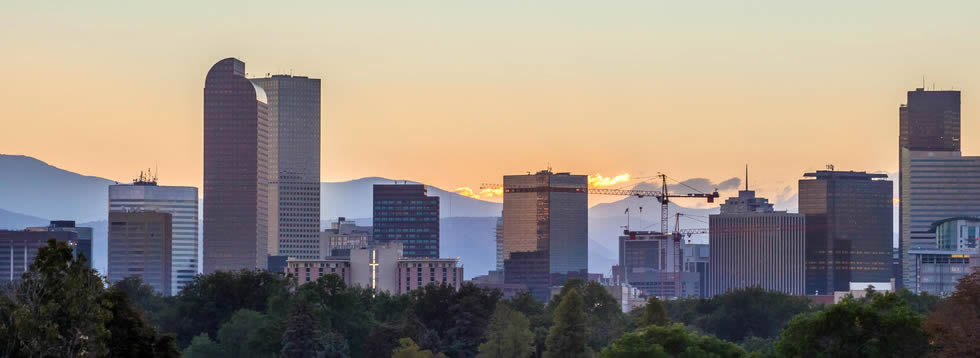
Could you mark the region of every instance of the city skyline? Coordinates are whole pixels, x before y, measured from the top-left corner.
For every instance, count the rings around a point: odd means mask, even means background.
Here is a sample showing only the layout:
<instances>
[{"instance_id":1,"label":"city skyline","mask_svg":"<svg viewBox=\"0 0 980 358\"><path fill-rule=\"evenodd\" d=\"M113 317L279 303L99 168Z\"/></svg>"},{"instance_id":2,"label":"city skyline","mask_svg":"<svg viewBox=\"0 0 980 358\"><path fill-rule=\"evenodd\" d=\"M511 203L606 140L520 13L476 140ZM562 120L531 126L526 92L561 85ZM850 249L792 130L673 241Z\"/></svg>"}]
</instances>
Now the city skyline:
<instances>
[{"instance_id":1,"label":"city skyline","mask_svg":"<svg viewBox=\"0 0 980 358\"><path fill-rule=\"evenodd\" d=\"M215 31L203 18L212 9L116 7L45 9L43 4L20 4L0 17L22 36L0 39L4 47L23 49L0 60L1 66L18 69L8 76L8 87L23 89L9 94L0 115L31 120L5 123L0 139L0 152L35 156L69 170L124 181L134 168L158 165L164 183L202 187L201 137L201 79L213 62L232 55L249 63L250 77L289 72L323 79L322 180L337 181L373 176L413 180L451 190L493 180L499 172L527 172L548 166L588 174L648 176L662 170L680 178L704 177L719 180L738 175L742 164L784 163L755 171L754 188L772 199L804 173L831 163L843 169L897 172L895 109L908 89L924 86L963 90L963 116L968 118L980 109L973 97L980 75L973 65L980 57L976 33L969 30L968 3L952 5L894 5L887 15L866 4L848 6L849 14L839 14L840 4L768 6L769 16L760 16L760 7L721 4L711 7L627 3L614 7L569 3L554 14L548 4L500 4L490 9L471 3L435 8L418 5L381 11L335 4L298 13L289 8L232 7L224 19L263 17L273 24L287 22L287 15L324 21L288 21L290 26L257 29L234 23ZM813 135L866 145L867 153L856 156L843 145L814 150L803 143ZM683 150L667 150L646 145L659 129L678 134ZM980 123L963 122L963 153L980 152L970 141L980 130ZM99 40L98 53L69 44L73 30ZM399 133L380 133L375 149L356 145L371 137L371 128L398 125ZM79 138L87 145L71 151L38 138ZM66 16L74 11L92 12L104 25L90 27ZM412 159L393 163L384 158L400 140ZM182 26L154 21L175 11L189 16ZM508 128L527 125L531 131L558 128L540 139ZM159 135L121 138L113 132L136 128ZM59 19L59 25L37 29L41 15ZM111 109L100 105L95 95L120 99ZM51 96L32 96L41 84L55 81L58 86L44 86ZM289 38L296 32L308 32L313 44ZM122 29L131 27L147 39L136 41ZM770 34L765 28L788 23L782 34ZM385 18L384 27L353 19ZM155 69L138 84L128 80L146 72ZM765 136L765 143L741 139ZM503 33L495 34L496 24L505 24ZM59 47L76 56L62 57ZM871 14L880 15L864 23L862 18ZM270 41L276 51L264 51Z\"/></svg>"}]
</instances>

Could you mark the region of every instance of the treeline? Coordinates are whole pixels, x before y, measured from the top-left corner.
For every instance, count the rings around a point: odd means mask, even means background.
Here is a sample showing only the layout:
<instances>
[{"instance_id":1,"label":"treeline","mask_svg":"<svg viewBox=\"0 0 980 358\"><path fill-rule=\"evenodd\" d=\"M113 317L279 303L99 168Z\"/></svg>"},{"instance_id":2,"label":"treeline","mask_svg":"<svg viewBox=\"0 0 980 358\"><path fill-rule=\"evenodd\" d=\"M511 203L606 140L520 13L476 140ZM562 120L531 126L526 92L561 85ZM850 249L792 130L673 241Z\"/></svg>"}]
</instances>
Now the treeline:
<instances>
[{"instance_id":1,"label":"treeline","mask_svg":"<svg viewBox=\"0 0 980 358\"><path fill-rule=\"evenodd\" d=\"M962 279L955 294L943 300L926 294L868 292L865 297L827 306L814 305L807 299L754 288L734 291L710 299L650 300L645 308L622 314L619 303L598 283L571 280L546 304L524 293L506 301L496 292L465 283L460 290L433 285L398 296L359 287L348 287L335 275L302 285L273 273L257 271L225 272L199 276L176 297L163 297L137 279L127 279L106 288L104 279L71 256L71 247L52 241L41 252L22 281L4 288L0 300L0 356L7 357L251 357L636 357L876 357L973 356L980 346L973 336L980 323L980 273Z\"/></svg>"}]
</instances>

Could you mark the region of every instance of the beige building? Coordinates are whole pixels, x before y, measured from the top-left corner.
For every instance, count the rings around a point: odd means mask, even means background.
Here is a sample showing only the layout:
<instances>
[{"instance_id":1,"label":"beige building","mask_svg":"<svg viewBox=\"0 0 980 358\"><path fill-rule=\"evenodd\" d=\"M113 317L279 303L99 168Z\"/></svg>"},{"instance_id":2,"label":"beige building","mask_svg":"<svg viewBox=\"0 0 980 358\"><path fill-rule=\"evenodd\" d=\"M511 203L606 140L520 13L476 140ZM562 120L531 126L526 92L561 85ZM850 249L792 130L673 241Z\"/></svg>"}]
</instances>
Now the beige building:
<instances>
[{"instance_id":1,"label":"beige building","mask_svg":"<svg viewBox=\"0 0 980 358\"><path fill-rule=\"evenodd\" d=\"M128 277L139 277L156 291L165 295L171 295L172 239L172 214L165 212L142 211L144 212L109 212L108 249L108 279L113 284Z\"/></svg>"}]
</instances>

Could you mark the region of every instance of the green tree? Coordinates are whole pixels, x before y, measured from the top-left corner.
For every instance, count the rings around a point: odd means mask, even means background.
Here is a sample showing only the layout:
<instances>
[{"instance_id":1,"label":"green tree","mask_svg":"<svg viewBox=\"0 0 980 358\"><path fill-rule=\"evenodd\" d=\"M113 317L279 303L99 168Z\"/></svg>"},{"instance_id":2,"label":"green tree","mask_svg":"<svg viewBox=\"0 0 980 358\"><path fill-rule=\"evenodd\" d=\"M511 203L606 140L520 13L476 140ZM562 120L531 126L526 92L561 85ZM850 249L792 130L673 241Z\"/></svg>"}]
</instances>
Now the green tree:
<instances>
[{"instance_id":1,"label":"green tree","mask_svg":"<svg viewBox=\"0 0 980 358\"><path fill-rule=\"evenodd\" d=\"M319 356L325 352L324 343L324 338L313 314L310 304L304 299L298 299L295 303L290 313L282 339L282 346L281 357L294 357L298 358Z\"/></svg>"},{"instance_id":2,"label":"green tree","mask_svg":"<svg viewBox=\"0 0 980 358\"><path fill-rule=\"evenodd\" d=\"M436 354L429 350L423 350L410 338L403 338L399 340L400 346L392 351L391 358L447 358L444 354L440 353Z\"/></svg>"},{"instance_id":3,"label":"green tree","mask_svg":"<svg viewBox=\"0 0 980 358\"><path fill-rule=\"evenodd\" d=\"M656 297L650 297L646 305L643 309L643 314L640 319L639 326L644 327L650 325L656 325L663 326L669 324L670 320L668 317L667 312L662 302Z\"/></svg>"},{"instance_id":4,"label":"green tree","mask_svg":"<svg viewBox=\"0 0 980 358\"><path fill-rule=\"evenodd\" d=\"M221 345L211 340L206 333L201 333L200 335L196 336L192 339L191 343L183 352L184 358L218 358L227 357L226 353Z\"/></svg>"},{"instance_id":5,"label":"green tree","mask_svg":"<svg viewBox=\"0 0 980 358\"><path fill-rule=\"evenodd\" d=\"M980 329L980 273L975 272L960 279L953 294L942 301L928 317L925 323L925 328L939 350L935 355L939 357L960 357L973 356L980 352L980 342L977 338L977 333Z\"/></svg>"},{"instance_id":6,"label":"green tree","mask_svg":"<svg viewBox=\"0 0 980 358\"><path fill-rule=\"evenodd\" d=\"M622 312L620 304L605 288L595 281L587 281L577 278L568 280L563 286L561 292L550 301L548 309L553 315L565 294L573 290L577 291L582 297L587 317L589 330L588 343L593 350L598 350L607 345L613 340L623 334L628 324L627 316Z\"/></svg>"},{"instance_id":7,"label":"green tree","mask_svg":"<svg viewBox=\"0 0 980 358\"><path fill-rule=\"evenodd\" d=\"M343 280L337 275L332 274L323 276L316 281L305 284L299 287L296 294L297 299L303 299L310 304L311 312L317 319L318 325L324 329L333 331L349 339L349 345L352 355L358 356L362 355L362 348L366 339L376 322L372 313L372 304L376 298L372 290L353 287L347 287ZM387 295L382 295L384 300L388 300Z\"/></svg>"},{"instance_id":8,"label":"green tree","mask_svg":"<svg viewBox=\"0 0 980 358\"><path fill-rule=\"evenodd\" d=\"M143 312L137 308L123 291L113 287L106 292L105 299L110 304L111 319L105 323L106 329L110 332L107 344L109 357L179 357L180 353L172 336L158 334L155 328L147 321Z\"/></svg>"},{"instance_id":9,"label":"green tree","mask_svg":"<svg viewBox=\"0 0 980 358\"><path fill-rule=\"evenodd\" d=\"M265 323L265 316L261 313L247 309L242 309L235 312L228 321L221 326L217 333L217 339L227 357L243 358L268 356L276 352L265 352L254 348L261 345L260 340L266 337L260 336L260 331Z\"/></svg>"},{"instance_id":10,"label":"green tree","mask_svg":"<svg viewBox=\"0 0 980 358\"><path fill-rule=\"evenodd\" d=\"M175 329L177 315L174 305L175 297L166 297L155 291L153 287L146 283L139 276L131 276L112 284L112 288L121 291L138 307L142 310L149 322L162 331L173 333Z\"/></svg>"},{"instance_id":11,"label":"green tree","mask_svg":"<svg viewBox=\"0 0 980 358\"><path fill-rule=\"evenodd\" d=\"M590 357L594 354L587 344L588 335L587 318L582 297L577 290L568 290L555 310L554 318L555 323L551 328L547 337L546 344L547 350L543 356L547 358L567 358Z\"/></svg>"},{"instance_id":12,"label":"green tree","mask_svg":"<svg viewBox=\"0 0 980 358\"><path fill-rule=\"evenodd\" d=\"M524 315L504 304L500 304L494 313L486 330L486 342L480 345L478 357L489 358L498 357L525 358L534 352L534 334L529 330L530 323Z\"/></svg>"},{"instance_id":13,"label":"green tree","mask_svg":"<svg viewBox=\"0 0 980 358\"><path fill-rule=\"evenodd\" d=\"M710 336L704 336L689 331L681 324L674 324L666 326L650 325L637 331L625 334L600 352L602 358L653 357L717 357L721 358L746 356L746 352L735 344Z\"/></svg>"},{"instance_id":14,"label":"green tree","mask_svg":"<svg viewBox=\"0 0 980 358\"><path fill-rule=\"evenodd\" d=\"M323 358L346 358L351 357L349 346L346 338L341 335L334 332L329 332L324 339L324 351Z\"/></svg>"},{"instance_id":15,"label":"green tree","mask_svg":"<svg viewBox=\"0 0 980 358\"><path fill-rule=\"evenodd\" d=\"M85 255L73 256L73 250L68 244L49 239L46 246L39 249L38 254L27 272L22 275L22 279L6 296L2 303L5 312L0 314L5 324L0 330L5 331L7 344L1 349L13 356L43 356L76 357L105 354L109 332L104 325L111 317L110 309L111 303L107 302L104 293L105 283L96 271L87 267Z\"/></svg>"},{"instance_id":16,"label":"green tree","mask_svg":"<svg viewBox=\"0 0 980 358\"><path fill-rule=\"evenodd\" d=\"M683 299L664 302L671 320L693 327L703 332L712 334L722 339L734 342L740 342L746 338L754 336L764 338L777 337L789 321L798 314L812 311L811 303L807 297L793 296L778 292L767 291L757 286L743 289L732 290L708 299Z\"/></svg>"},{"instance_id":17,"label":"green tree","mask_svg":"<svg viewBox=\"0 0 980 358\"><path fill-rule=\"evenodd\" d=\"M212 337L216 335L220 326L229 319L233 313L241 309L248 309L258 312L272 311L276 307L267 305L274 297L288 297L289 279L281 277L277 274L266 271L255 271L244 270L236 272L219 271L211 274L196 276L180 293L175 301L177 317L175 327L179 344L186 346L193 337L203 332Z\"/></svg>"},{"instance_id":18,"label":"green tree","mask_svg":"<svg viewBox=\"0 0 980 358\"><path fill-rule=\"evenodd\" d=\"M914 312L894 293L874 294L869 303L863 304L852 298L847 298L816 313L800 315L792 320L775 347L780 355L788 357L922 357L930 350L928 339L922 325L922 316Z\"/></svg>"}]
</instances>

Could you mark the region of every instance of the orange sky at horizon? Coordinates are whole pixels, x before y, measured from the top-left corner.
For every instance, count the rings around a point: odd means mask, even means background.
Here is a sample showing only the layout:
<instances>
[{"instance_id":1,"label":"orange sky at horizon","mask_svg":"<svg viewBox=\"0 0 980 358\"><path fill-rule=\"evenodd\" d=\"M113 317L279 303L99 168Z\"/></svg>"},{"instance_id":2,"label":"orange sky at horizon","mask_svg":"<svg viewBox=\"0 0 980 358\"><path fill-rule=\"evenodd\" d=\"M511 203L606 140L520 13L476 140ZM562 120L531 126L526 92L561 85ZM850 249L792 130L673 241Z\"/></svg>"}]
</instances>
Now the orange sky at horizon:
<instances>
[{"instance_id":1,"label":"orange sky at horizon","mask_svg":"<svg viewBox=\"0 0 980 358\"><path fill-rule=\"evenodd\" d=\"M805 173L831 163L841 170L897 172L898 107L926 75L927 87L962 89L963 153L980 155L975 139L980 131L980 32L973 17L980 9L976 2L829 2L810 4L758 1L681 4L673 2L626 1L612 5L584 1L408 3L363 4L309 3L304 6L245 1L161 4L18 3L1 5L0 20L8 30L0 38L0 67L7 69L0 99L0 153L28 155L72 171L126 182L147 167L159 167L161 184L201 186L203 81L209 66L224 57L239 57L253 76L288 72L322 79L322 180L339 181L371 176L419 181L446 189L500 182L503 175L552 168L582 174L650 176L662 171L678 179L705 177L715 182L742 176L746 162L750 167L752 187L773 198Z\"/></svg>"}]
</instances>

